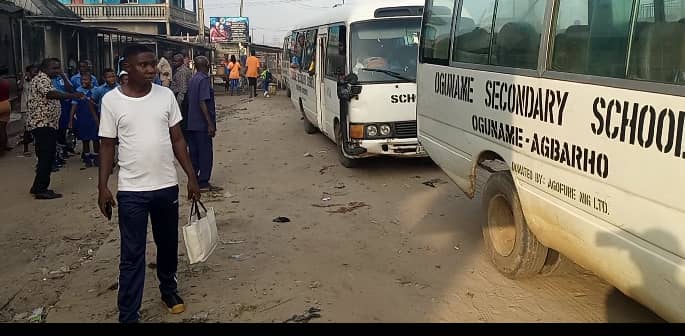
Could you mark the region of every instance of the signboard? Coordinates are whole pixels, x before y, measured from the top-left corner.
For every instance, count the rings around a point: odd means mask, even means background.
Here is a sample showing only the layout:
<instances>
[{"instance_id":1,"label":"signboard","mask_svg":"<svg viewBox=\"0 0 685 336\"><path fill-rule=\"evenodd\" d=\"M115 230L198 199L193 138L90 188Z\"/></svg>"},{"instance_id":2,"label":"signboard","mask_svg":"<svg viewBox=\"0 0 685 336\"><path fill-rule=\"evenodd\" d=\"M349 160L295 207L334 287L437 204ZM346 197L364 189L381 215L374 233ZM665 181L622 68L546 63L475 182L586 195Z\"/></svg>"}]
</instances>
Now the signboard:
<instances>
[{"instance_id":1,"label":"signboard","mask_svg":"<svg viewBox=\"0 0 685 336\"><path fill-rule=\"evenodd\" d=\"M246 17L210 17L210 43L243 42L248 42L249 36L249 19Z\"/></svg>"}]
</instances>

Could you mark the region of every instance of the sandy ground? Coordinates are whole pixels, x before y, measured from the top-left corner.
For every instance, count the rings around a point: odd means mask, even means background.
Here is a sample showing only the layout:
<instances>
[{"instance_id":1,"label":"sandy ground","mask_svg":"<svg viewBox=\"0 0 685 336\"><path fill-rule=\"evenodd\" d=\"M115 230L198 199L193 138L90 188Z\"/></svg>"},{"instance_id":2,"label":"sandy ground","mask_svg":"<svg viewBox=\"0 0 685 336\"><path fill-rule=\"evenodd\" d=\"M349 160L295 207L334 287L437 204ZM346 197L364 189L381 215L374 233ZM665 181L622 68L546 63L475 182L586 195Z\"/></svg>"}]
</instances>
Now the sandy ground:
<instances>
[{"instance_id":1,"label":"sandy ground","mask_svg":"<svg viewBox=\"0 0 685 336\"><path fill-rule=\"evenodd\" d=\"M213 182L226 188L224 193L207 196L204 201L216 210L221 245L206 263L189 267L180 244L179 287L189 309L183 314L171 317L160 302L154 267L155 244L149 238L147 279L142 314L145 322L282 322L316 307L321 314L311 322L642 322L661 321L652 312L622 295L595 276L567 262L555 275L522 281L512 281L499 274L485 257L482 246L480 200L468 200L430 160L371 159L356 170L345 169L337 163L334 144L320 134L305 135L301 121L288 99L282 96L248 102L238 97L218 97L220 122L216 143ZM116 218L111 224L96 211L96 169L81 170L77 157L53 177L53 189L66 195L61 201L33 201L28 192L36 159L20 157L15 153L0 159L0 170L4 178L0 188L0 250L2 254L0 281L0 321L27 322L36 308L43 308L33 319L51 322L116 322L116 290L119 244ZM276 224L272 220L280 215L291 219L290 223ZM187 216L188 202L182 201L181 217ZM422 183L434 179L442 180L433 188Z\"/></svg>"}]
</instances>

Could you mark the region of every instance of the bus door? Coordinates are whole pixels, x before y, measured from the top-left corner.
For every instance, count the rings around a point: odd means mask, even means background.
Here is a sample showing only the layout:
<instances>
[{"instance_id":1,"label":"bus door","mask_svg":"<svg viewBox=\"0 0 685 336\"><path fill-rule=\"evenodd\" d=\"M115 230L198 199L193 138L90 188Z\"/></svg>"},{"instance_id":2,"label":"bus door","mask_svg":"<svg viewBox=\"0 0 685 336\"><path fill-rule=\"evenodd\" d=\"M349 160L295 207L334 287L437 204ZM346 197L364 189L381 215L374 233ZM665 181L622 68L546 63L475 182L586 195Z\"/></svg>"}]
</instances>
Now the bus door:
<instances>
[{"instance_id":1,"label":"bus door","mask_svg":"<svg viewBox=\"0 0 685 336\"><path fill-rule=\"evenodd\" d=\"M346 27L342 25L330 27L328 30L325 58L325 66L323 76L323 121L322 126L325 134L334 139L334 120L340 116L340 103L337 94L337 90L338 76L346 74L346 54L347 50L346 45Z\"/></svg>"},{"instance_id":2,"label":"bus door","mask_svg":"<svg viewBox=\"0 0 685 336\"><path fill-rule=\"evenodd\" d=\"M316 76L316 101L318 124L321 132L325 134L329 133L324 122L325 100L325 83L324 83L326 63L325 64L326 56L327 35L319 33L318 37L317 46L318 50L317 50L315 63L316 69L315 78Z\"/></svg>"}]
</instances>

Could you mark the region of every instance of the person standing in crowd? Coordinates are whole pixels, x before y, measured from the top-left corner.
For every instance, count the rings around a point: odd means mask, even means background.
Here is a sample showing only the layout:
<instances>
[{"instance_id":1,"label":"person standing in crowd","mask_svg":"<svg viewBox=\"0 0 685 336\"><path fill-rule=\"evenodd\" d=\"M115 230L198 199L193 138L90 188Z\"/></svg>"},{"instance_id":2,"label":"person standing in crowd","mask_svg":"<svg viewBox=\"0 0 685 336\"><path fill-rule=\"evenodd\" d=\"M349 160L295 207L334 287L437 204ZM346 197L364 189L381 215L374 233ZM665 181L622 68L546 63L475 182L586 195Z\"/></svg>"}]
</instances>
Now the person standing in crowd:
<instances>
[{"instance_id":1,"label":"person standing in crowd","mask_svg":"<svg viewBox=\"0 0 685 336\"><path fill-rule=\"evenodd\" d=\"M51 172L56 152L57 129L60 116L60 99L80 99L85 96L81 93L65 93L57 90L53 87L51 79L58 77L62 70L60 60L55 58L49 58L42 61L40 73L31 81L29 101L29 114L28 123L29 129L33 134L35 141L36 153L38 157L38 165L35 178L30 191L36 199L53 199L60 198L63 196L49 189Z\"/></svg>"},{"instance_id":2,"label":"person standing in crowd","mask_svg":"<svg viewBox=\"0 0 685 336\"><path fill-rule=\"evenodd\" d=\"M29 111L28 106L28 100L30 95L31 83L32 79L38 75L39 69L38 65L33 64L26 67L25 71L24 78L22 85L21 104L21 112L25 121L28 121L28 115ZM24 149L24 156L32 156L29 150L29 146L33 141L31 134L28 129L28 125L26 124L23 136L21 141L23 145Z\"/></svg>"},{"instance_id":3,"label":"person standing in crowd","mask_svg":"<svg viewBox=\"0 0 685 336\"><path fill-rule=\"evenodd\" d=\"M166 53L165 56L161 57L158 62L157 67L160 81L162 86L166 87L170 87L172 79L172 68L168 60L170 53Z\"/></svg>"},{"instance_id":4,"label":"person standing in crowd","mask_svg":"<svg viewBox=\"0 0 685 336\"><path fill-rule=\"evenodd\" d=\"M201 194L180 125L182 119L177 101L171 91L151 83L156 73L156 56L147 46L136 44L127 47L124 52L124 67L129 75L129 82L103 97L99 134L101 138L101 163L99 173L99 208L106 217L111 215L111 206L117 205L108 186L114 157L114 147L116 139L120 140L118 187L118 207L121 244L118 299L119 321L123 323L134 323L139 321L145 278L145 251L147 243L147 225L149 216L157 252L157 275L160 285L161 298L171 313L179 314L185 311L185 304L178 294L176 276L178 260L179 183L174 162L175 156L188 177L188 199L200 200Z\"/></svg>"},{"instance_id":5,"label":"person standing in crowd","mask_svg":"<svg viewBox=\"0 0 685 336\"><path fill-rule=\"evenodd\" d=\"M99 114L101 110L102 97L106 94L117 87L117 77L114 69L106 68L103 72L103 78L105 83L93 90L92 101L96 108Z\"/></svg>"},{"instance_id":6,"label":"person standing in crowd","mask_svg":"<svg viewBox=\"0 0 685 336\"><path fill-rule=\"evenodd\" d=\"M188 84L193 74L191 70L184 64L184 54L179 52L172 56L173 78L170 88L176 97L181 110L181 112L183 119L181 123L181 127L184 132L187 128L187 123L188 103L186 97L188 89Z\"/></svg>"},{"instance_id":7,"label":"person standing in crowd","mask_svg":"<svg viewBox=\"0 0 685 336\"><path fill-rule=\"evenodd\" d=\"M119 75L119 86L122 86L127 84L128 82L128 73L124 70L125 71L121 71Z\"/></svg>"},{"instance_id":8,"label":"person standing in crowd","mask_svg":"<svg viewBox=\"0 0 685 336\"><path fill-rule=\"evenodd\" d=\"M58 146L58 150L56 159L58 164L56 168L59 168L61 164L65 163L67 158L71 155L76 153L71 144L67 143L67 137L70 113L71 111L71 99L64 99L60 101L61 110L58 128L58 137L57 142ZM59 75L52 79L52 83L55 89L63 93L72 93L76 92L76 88L66 74L60 69ZM79 77L79 87L80 85L80 74Z\"/></svg>"},{"instance_id":9,"label":"person standing in crowd","mask_svg":"<svg viewBox=\"0 0 685 336\"><path fill-rule=\"evenodd\" d=\"M242 67L239 62L237 62L235 55L232 55L230 61L228 65L229 74L230 90L230 94L232 97L235 91L239 95L241 94L240 89L240 79L241 77L240 72Z\"/></svg>"},{"instance_id":10,"label":"person standing in crowd","mask_svg":"<svg viewBox=\"0 0 685 336\"><path fill-rule=\"evenodd\" d=\"M195 66L197 71L190 81L188 91L188 100L189 106L186 138L189 148L190 157L195 173L198 177L198 181L201 192L218 192L224 189L210 184L210 180L213 166L213 139L216 135L216 114L214 90L212 87L209 75L209 60L204 56L199 56L195 58Z\"/></svg>"},{"instance_id":11,"label":"person standing in crowd","mask_svg":"<svg viewBox=\"0 0 685 336\"><path fill-rule=\"evenodd\" d=\"M70 118L69 129L75 129L78 137L82 142L82 152L81 157L83 162L87 168L99 165L99 145L98 130L99 118L95 109L95 105L92 101L93 89L91 82L91 76L81 76L81 84L77 91L85 95L84 99L78 99L72 100L72 106L70 114ZM91 154L91 142L93 151Z\"/></svg>"},{"instance_id":12,"label":"person standing in crowd","mask_svg":"<svg viewBox=\"0 0 685 336\"><path fill-rule=\"evenodd\" d=\"M264 66L265 70L261 73L260 77L262 80L262 86L264 93L264 97L268 98L270 97L269 92L269 87L273 77L272 73L271 73L266 65Z\"/></svg>"},{"instance_id":13,"label":"person standing in crowd","mask_svg":"<svg viewBox=\"0 0 685 336\"><path fill-rule=\"evenodd\" d=\"M8 72L8 68L3 65L0 68L0 156L4 156L5 152L11 150L8 145L8 141L7 126L9 122L11 113L11 107L9 99L10 93L10 82L5 77Z\"/></svg>"},{"instance_id":14,"label":"person standing in crowd","mask_svg":"<svg viewBox=\"0 0 685 336\"><path fill-rule=\"evenodd\" d=\"M252 49L250 52L250 57L248 57L246 62L247 64L246 77L248 78L250 94L250 98L257 97L257 79L259 75L259 69L260 63L259 59L255 55L255 51Z\"/></svg>"},{"instance_id":15,"label":"person standing in crowd","mask_svg":"<svg viewBox=\"0 0 685 336\"><path fill-rule=\"evenodd\" d=\"M88 60L84 59L84 60L79 61L79 72L70 78L70 82L74 90L78 89L81 84L81 77L87 75L91 77L91 86L96 87L99 85L96 76L92 74L92 63Z\"/></svg>"}]
</instances>

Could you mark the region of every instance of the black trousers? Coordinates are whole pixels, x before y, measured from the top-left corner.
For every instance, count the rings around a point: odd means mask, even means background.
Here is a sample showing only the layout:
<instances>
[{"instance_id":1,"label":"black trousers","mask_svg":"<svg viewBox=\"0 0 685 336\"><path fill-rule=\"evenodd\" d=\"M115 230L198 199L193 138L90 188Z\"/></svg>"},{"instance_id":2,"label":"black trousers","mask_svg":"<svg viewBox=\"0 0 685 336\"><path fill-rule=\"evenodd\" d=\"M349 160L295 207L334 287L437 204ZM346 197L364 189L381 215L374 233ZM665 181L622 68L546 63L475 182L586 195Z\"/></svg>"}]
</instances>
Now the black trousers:
<instances>
[{"instance_id":1,"label":"black trousers","mask_svg":"<svg viewBox=\"0 0 685 336\"><path fill-rule=\"evenodd\" d=\"M250 89L252 92L253 97L256 97L257 95L257 78L252 77L248 77L248 81L250 88Z\"/></svg>"},{"instance_id":2,"label":"black trousers","mask_svg":"<svg viewBox=\"0 0 685 336\"><path fill-rule=\"evenodd\" d=\"M41 127L33 130L32 132L34 137L36 154L38 158L38 165L31 192L35 194L47 191L50 184L50 178L52 170L52 166L54 162L56 153L57 131L56 129L49 127Z\"/></svg>"},{"instance_id":3,"label":"black trousers","mask_svg":"<svg viewBox=\"0 0 685 336\"><path fill-rule=\"evenodd\" d=\"M137 321L140 317L139 312L142 302L145 279L145 253L147 242L147 236L148 218L151 222L153 235L157 250L157 276L160 284L159 289L162 295L169 295L177 291L176 271L177 273L179 235L178 231L179 213L179 187L176 186L155 191L135 192L119 191L117 196L118 200L119 225L121 240L121 246L118 300L119 314L119 321L125 323Z\"/></svg>"}]
</instances>

